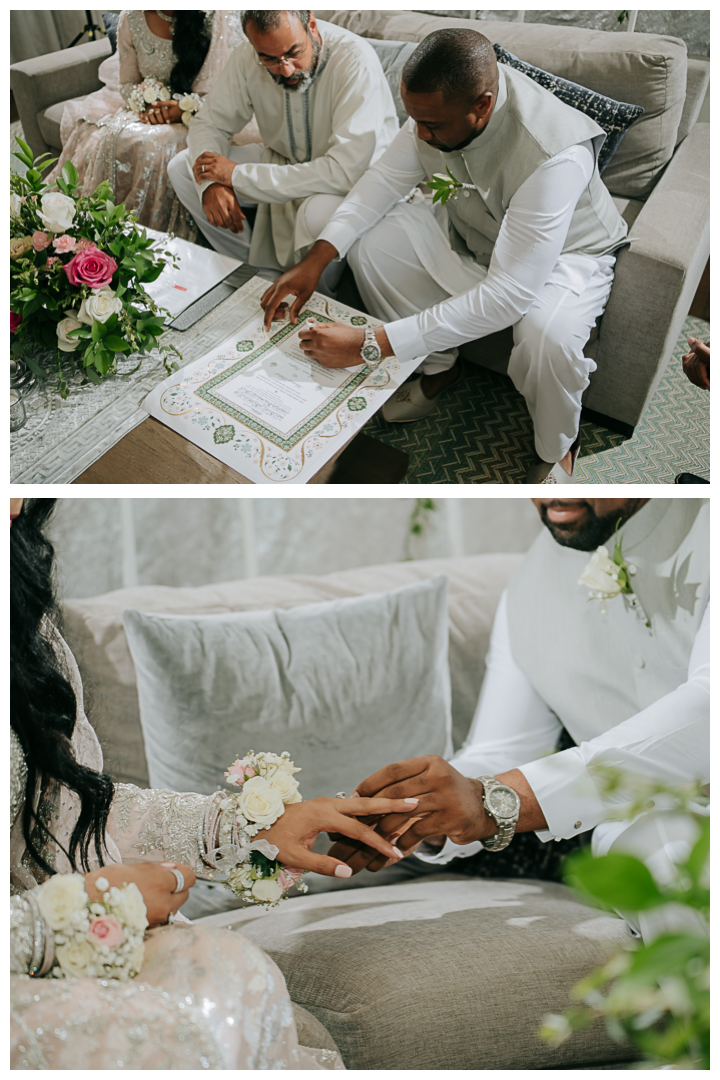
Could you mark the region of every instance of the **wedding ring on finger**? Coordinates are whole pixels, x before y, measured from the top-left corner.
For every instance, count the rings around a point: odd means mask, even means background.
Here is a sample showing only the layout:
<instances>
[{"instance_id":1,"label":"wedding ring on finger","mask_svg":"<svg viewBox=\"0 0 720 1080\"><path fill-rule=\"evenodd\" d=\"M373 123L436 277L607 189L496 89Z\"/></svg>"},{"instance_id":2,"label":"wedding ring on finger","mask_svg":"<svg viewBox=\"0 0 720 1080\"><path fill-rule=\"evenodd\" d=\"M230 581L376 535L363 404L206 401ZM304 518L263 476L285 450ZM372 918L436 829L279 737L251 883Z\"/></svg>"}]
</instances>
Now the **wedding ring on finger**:
<instances>
[{"instance_id":1,"label":"wedding ring on finger","mask_svg":"<svg viewBox=\"0 0 720 1080\"><path fill-rule=\"evenodd\" d=\"M347 797L346 793L344 792L339 792L335 794L335 798L342 799L346 799Z\"/></svg>"},{"instance_id":2,"label":"wedding ring on finger","mask_svg":"<svg viewBox=\"0 0 720 1080\"><path fill-rule=\"evenodd\" d=\"M172 911L168 916L167 922L169 926L170 925L174 924L175 920L175 915Z\"/></svg>"},{"instance_id":3,"label":"wedding ring on finger","mask_svg":"<svg viewBox=\"0 0 720 1080\"><path fill-rule=\"evenodd\" d=\"M173 894L177 894L185 890L185 881L184 876L181 871L175 868L169 868L176 878L177 884L176 888L173 890Z\"/></svg>"}]
</instances>

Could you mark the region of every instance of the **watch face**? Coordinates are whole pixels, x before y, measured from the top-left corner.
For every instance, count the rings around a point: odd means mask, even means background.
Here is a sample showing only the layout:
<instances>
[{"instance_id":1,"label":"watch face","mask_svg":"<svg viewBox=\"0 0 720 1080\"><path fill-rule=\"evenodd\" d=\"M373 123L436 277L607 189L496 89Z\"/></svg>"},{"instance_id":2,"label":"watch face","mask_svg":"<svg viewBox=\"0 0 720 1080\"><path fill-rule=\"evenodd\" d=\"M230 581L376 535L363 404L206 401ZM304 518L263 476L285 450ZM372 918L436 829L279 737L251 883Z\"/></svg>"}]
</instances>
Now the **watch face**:
<instances>
[{"instance_id":1,"label":"watch face","mask_svg":"<svg viewBox=\"0 0 720 1080\"><path fill-rule=\"evenodd\" d=\"M379 347L368 342L362 349L361 352L363 359L367 362L373 363L380 360L381 356L381 351Z\"/></svg>"},{"instance_id":2,"label":"watch face","mask_svg":"<svg viewBox=\"0 0 720 1080\"><path fill-rule=\"evenodd\" d=\"M499 818L508 818L513 816L519 810L520 802L519 798L516 792L507 786L502 786L491 791L487 796L487 803L492 813Z\"/></svg>"}]
</instances>

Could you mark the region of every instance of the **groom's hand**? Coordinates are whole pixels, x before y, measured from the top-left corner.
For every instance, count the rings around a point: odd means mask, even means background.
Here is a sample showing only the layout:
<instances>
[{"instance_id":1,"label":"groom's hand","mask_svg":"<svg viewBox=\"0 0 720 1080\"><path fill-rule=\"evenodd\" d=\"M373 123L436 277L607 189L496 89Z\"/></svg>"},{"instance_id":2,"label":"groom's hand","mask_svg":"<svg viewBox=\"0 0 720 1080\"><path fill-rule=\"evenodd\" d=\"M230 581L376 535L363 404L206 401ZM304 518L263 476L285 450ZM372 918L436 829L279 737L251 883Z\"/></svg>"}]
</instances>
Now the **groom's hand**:
<instances>
[{"instance_id":1,"label":"groom's hand","mask_svg":"<svg viewBox=\"0 0 720 1080\"><path fill-rule=\"evenodd\" d=\"M485 813L482 802L482 786L477 780L466 778L443 759L433 754L385 766L358 785L357 794L363 797L405 798L417 797L420 802L412 814L391 814L380 819L375 830L407 854L427 838L440 836L447 837L458 844L466 844L493 834L497 830ZM330 854L349 864L355 874L365 867L373 872L388 865L392 861L378 856L377 851L345 840L334 846Z\"/></svg>"}]
</instances>

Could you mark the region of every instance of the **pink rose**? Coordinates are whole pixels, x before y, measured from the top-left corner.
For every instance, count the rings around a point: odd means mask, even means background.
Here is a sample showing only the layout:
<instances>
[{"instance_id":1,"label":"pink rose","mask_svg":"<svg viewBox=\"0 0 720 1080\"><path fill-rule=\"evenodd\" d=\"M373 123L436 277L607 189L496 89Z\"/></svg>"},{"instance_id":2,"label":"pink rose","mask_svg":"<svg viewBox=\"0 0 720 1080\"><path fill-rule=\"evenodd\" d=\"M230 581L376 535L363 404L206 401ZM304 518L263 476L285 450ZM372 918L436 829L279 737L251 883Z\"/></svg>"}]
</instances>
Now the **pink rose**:
<instances>
[{"instance_id":1,"label":"pink rose","mask_svg":"<svg viewBox=\"0 0 720 1080\"><path fill-rule=\"evenodd\" d=\"M50 240L49 235L41 231L37 231L32 234L32 244L35 251L41 251L48 247Z\"/></svg>"},{"instance_id":2,"label":"pink rose","mask_svg":"<svg viewBox=\"0 0 720 1080\"><path fill-rule=\"evenodd\" d=\"M104 945L113 950L124 941L124 932L119 920L114 916L108 915L93 919L88 930L88 936L94 945Z\"/></svg>"},{"instance_id":3,"label":"pink rose","mask_svg":"<svg viewBox=\"0 0 720 1080\"><path fill-rule=\"evenodd\" d=\"M59 261L59 258L55 256L51 256L47 258L46 265L46 269L51 269L53 265Z\"/></svg>"},{"instance_id":4,"label":"pink rose","mask_svg":"<svg viewBox=\"0 0 720 1080\"><path fill-rule=\"evenodd\" d=\"M54 239L52 243L54 248L60 255L74 250L78 241L68 234L62 234Z\"/></svg>"},{"instance_id":5,"label":"pink rose","mask_svg":"<svg viewBox=\"0 0 720 1080\"><path fill-rule=\"evenodd\" d=\"M117 268L117 264L112 257L100 251L96 246L92 245L74 256L63 268L66 273L71 284L77 286L85 284L95 291L107 286L111 283L112 277Z\"/></svg>"},{"instance_id":6,"label":"pink rose","mask_svg":"<svg viewBox=\"0 0 720 1080\"><path fill-rule=\"evenodd\" d=\"M277 880L284 891L293 886L302 876L305 871L295 868L285 867L279 871Z\"/></svg>"},{"instance_id":7,"label":"pink rose","mask_svg":"<svg viewBox=\"0 0 720 1080\"><path fill-rule=\"evenodd\" d=\"M79 253L86 250L91 247L95 247L95 242L86 238L80 238L77 242L75 249L76 253Z\"/></svg>"},{"instance_id":8,"label":"pink rose","mask_svg":"<svg viewBox=\"0 0 720 1080\"><path fill-rule=\"evenodd\" d=\"M14 312L11 308L10 315L10 327L11 333L15 333L23 320L21 314Z\"/></svg>"}]
</instances>

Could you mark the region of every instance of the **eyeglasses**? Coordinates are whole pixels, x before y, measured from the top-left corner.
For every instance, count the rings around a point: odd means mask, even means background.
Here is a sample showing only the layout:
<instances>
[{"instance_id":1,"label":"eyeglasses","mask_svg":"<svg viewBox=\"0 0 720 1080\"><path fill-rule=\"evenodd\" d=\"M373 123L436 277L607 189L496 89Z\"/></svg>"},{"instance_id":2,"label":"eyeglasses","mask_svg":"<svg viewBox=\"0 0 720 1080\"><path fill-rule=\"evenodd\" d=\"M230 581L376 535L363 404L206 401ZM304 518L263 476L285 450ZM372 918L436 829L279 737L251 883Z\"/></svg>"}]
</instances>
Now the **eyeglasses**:
<instances>
[{"instance_id":1,"label":"eyeglasses","mask_svg":"<svg viewBox=\"0 0 720 1080\"><path fill-rule=\"evenodd\" d=\"M306 40L304 46L296 45L289 52L281 55L280 57L264 59L255 52L255 61L258 65L268 69L279 67L283 64L291 64L295 61L300 59L306 52L310 39L310 35L306 30Z\"/></svg>"}]
</instances>

